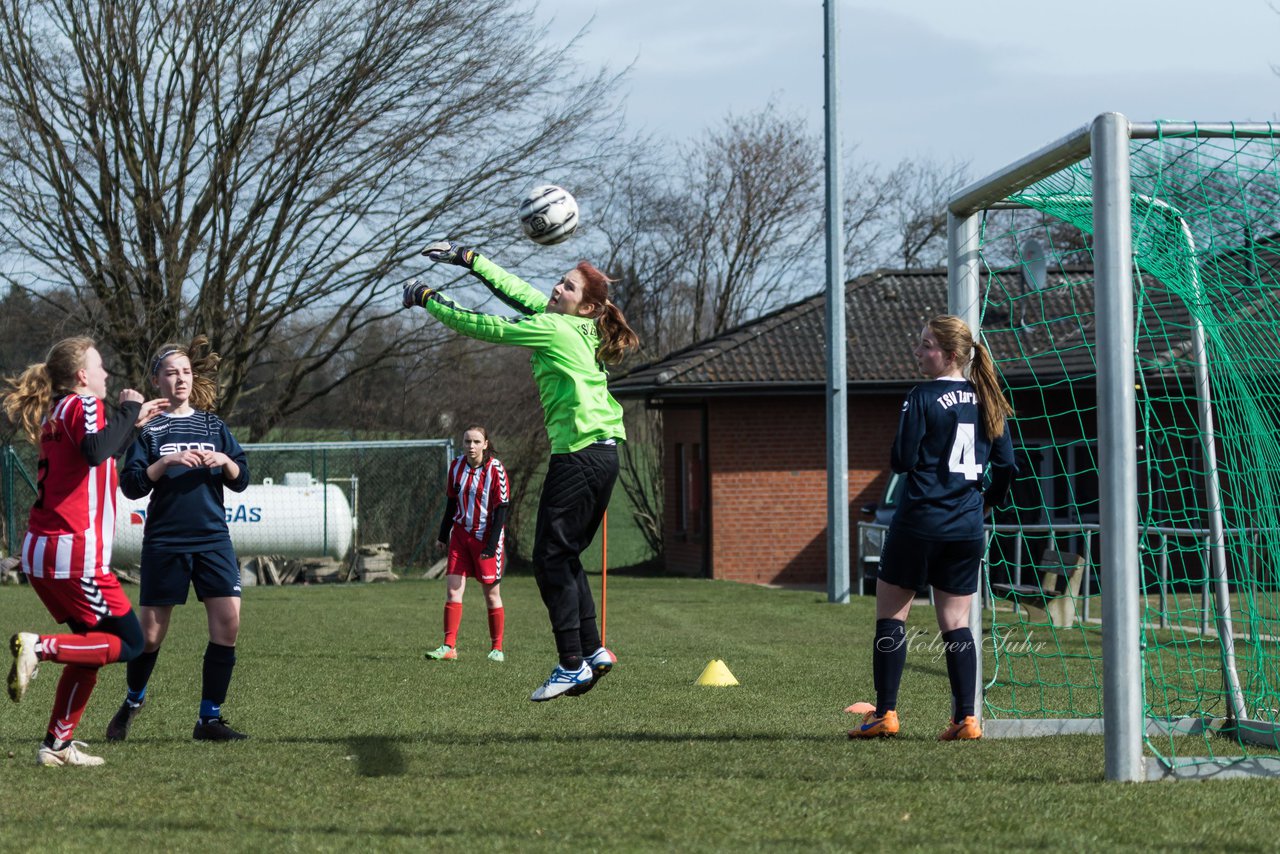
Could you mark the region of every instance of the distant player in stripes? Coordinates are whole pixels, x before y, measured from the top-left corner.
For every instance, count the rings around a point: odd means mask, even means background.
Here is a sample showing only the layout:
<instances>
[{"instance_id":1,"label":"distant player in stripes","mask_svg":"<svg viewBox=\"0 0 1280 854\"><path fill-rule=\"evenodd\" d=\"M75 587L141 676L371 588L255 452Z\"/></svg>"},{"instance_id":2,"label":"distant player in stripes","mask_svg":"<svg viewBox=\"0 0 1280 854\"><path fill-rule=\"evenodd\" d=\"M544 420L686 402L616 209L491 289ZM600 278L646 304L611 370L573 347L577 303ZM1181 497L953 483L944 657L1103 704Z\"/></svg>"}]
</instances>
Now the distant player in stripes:
<instances>
[{"instance_id":1,"label":"distant player in stripes","mask_svg":"<svg viewBox=\"0 0 1280 854\"><path fill-rule=\"evenodd\" d=\"M447 551L447 585L444 612L444 644L425 654L429 658L439 660L457 659L456 640L463 610L463 594L468 576L474 576L482 585L486 601L491 642L489 660L503 662L504 610L499 587L505 560L505 526L510 504L510 489L505 469L495 456L486 428L472 424L462 435L463 453L450 463L446 487L446 509L441 522L437 548Z\"/></svg>"},{"instance_id":2,"label":"distant player in stripes","mask_svg":"<svg viewBox=\"0 0 1280 854\"><path fill-rule=\"evenodd\" d=\"M468 247L438 241L423 251L429 258L466 267L520 317L504 317L471 311L417 282L405 288L404 306L421 306L450 328L475 339L529 348L551 450L539 505L534 548L535 577L552 625L559 661L547 680L530 695L534 702L579 695L591 689L617 663L613 653L602 645L594 602L580 557L598 531L619 472L617 443L626 439L621 407L608 391L606 364L615 364L639 342L621 310L609 300L609 278L585 260L564 274L548 296Z\"/></svg>"},{"instance_id":3,"label":"distant player in stripes","mask_svg":"<svg viewBox=\"0 0 1280 854\"><path fill-rule=\"evenodd\" d=\"M224 509L224 488L242 492L250 482L245 453L224 422L210 411L216 403L218 354L211 352L206 337L196 337L189 346L163 344L151 360L151 382L171 403L170 409L146 427L128 452L121 475L121 490L130 500L149 495L141 558L140 613L146 644L141 654L127 666L127 695L106 729L108 741L125 740L132 722L144 705L149 682L175 606L185 604L192 586L206 610L209 639L203 658L201 698L192 737L200 741L226 741L246 738L223 721L222 712L236 660L236 644L240 622L241 590L239 564L232 546Z\"/></svg>"},{"instance_id":4,"label":"distant player in stripes","mask_svg":"<svg viewBox=\"0 0 1280 854\"><path fill-rule=\"evenodd\" d=\"M1014 412L1001 391L990 354L958 316L937 316L924 326L914 352L921 373L930 379L912 389L904 403L891 455L891 470L907 476L902 498L891 522L880 561L876 592L876 631L872 655L877 708L865 715L862 725L848 733L850 738L892 736L898 733L897 697L907 653L905 622L918 589L932 584L953 698L953 718L938 738L945 741L981 738L982 733L975 713L976 647L969 625L971 600L978 587L980 568L985 550L984 517L989 510L1003 501L1016 468L1007 420Z\"/></svg>"},{"instance_id":5,"label":"distant player in stripes","mask_svg":"<svg viewBox=\"0 0 1280 854\"><path fill-rule=\"evenodd\" d=\"M66 624L72 633L47 635L19 631L9 641L14 660L7 681L11 700L21 701L42 660L64 664L47 732L35 755L38 766L84 766L105 764L103 758L86 753L86 744L72 739L103 665L130 660L142 651L143 637L137 617L110 566L114 530L117 480L114 457L127 447L140 427L169 405L163 398L144 402L142 394L129 388L119 392L119 415L108 423L105 407L108 374L93 339L77 337L55 343L44 362L29 367L17 378L8 378L3 404L7 415L39 446L36 500L31 509L20 560L24 574L55 620Z\"/></svg>"}]
</instances>

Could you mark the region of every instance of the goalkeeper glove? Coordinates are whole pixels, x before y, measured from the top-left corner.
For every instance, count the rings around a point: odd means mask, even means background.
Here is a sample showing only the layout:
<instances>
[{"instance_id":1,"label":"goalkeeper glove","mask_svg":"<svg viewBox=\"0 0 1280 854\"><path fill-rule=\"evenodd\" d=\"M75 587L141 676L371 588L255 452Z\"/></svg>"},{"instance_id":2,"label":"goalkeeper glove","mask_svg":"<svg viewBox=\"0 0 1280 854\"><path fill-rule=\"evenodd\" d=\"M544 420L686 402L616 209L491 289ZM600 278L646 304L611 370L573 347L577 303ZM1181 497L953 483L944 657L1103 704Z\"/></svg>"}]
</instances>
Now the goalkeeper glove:
<instances>
[{"instance_id":1,"label":"goalkeeper glove","mask_svg":"<svg viewBox=\"0 0 1280 854\"><path fill-rule=\"evenodd\" d=\"M403 292L402 304L406 307L425 306L425 303L434 292L434 290L415 279L406 286Z\"/></svg>"},{"instance_id":2,"label":"goalkeeper glove","mask_svg":"<svg viewBox=\"0 0 1280 854\"><path fill-rule=\"evenodd\" d=\"M431 244L423 250L422 254L434 261L445 261L460 266L471 268L477 254L474 250L459 244L448 241L439 241Z\"/></svg>"}]
</instances>

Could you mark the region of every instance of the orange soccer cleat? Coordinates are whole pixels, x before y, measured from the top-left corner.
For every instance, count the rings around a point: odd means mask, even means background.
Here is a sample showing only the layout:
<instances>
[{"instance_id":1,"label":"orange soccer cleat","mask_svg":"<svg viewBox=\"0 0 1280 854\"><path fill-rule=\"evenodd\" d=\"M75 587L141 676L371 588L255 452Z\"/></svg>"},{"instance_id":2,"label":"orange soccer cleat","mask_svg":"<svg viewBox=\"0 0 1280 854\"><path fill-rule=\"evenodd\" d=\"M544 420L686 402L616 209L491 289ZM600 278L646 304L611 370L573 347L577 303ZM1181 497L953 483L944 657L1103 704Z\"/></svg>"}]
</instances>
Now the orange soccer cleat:
<instances>
[{"instance_id":1,"label":"orange soccer cleat","mask_svg":"<svg viewBox=\"0 0 1280 854\"><path fill-rule=\"evenodd\" d=\"M976 740L982 738L982 730L975 716L967 716L959 722L952 722L938 737L938 741L967 740Z\"/></svg>"},{"instance_id":2,"label":"orange soccer cleat","mask_svg":"<svg viewBox=\"0 0 1280 854\"><path fill-rule=\"evenodd\" d=\"M877 716L876 712L873 710L866 713L861 724L858 728L849 730L847 734L850 739L889 737L897 735L899 731L899 723L896 711L892 710L887 711L883 716Z\"/></svg>"}]
</instances>

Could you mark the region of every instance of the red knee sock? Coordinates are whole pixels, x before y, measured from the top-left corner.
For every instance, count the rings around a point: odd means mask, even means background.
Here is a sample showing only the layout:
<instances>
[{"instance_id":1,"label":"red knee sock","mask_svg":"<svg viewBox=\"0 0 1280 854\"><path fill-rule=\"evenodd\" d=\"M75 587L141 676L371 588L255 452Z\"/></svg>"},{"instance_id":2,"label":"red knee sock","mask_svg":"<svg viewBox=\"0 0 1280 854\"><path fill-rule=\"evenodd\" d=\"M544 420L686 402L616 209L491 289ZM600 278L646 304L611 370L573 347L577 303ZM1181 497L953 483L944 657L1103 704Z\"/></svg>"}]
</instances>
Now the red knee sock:
<instances>
[{"instance_id":1,"label":"red knee sock","mask_svg":"<svg viewBox=\"0 0 1280 854\"><path fill-rule=\"evenodd\" d=\"M502 650L504 627L504 610L502 606L488 609L488 621L492 644L493 649Z\"/></svg>"},{"instance_id":2,"label":"red knee sock","mask_svg":"<svg viewBox=\"0 0 1280 854\"><path fill-rule=\"evenodd\" d=\"M57 687L54 706L47 731L56 741L63 742L71 740L75 729L80 721L97 679L97 668L68 663L64 668Z\"/></svg>"},{"instance_id":3,"label":"red knee sock","mask_svg":"<svg viewBox=\"0 0 1280 854\"><path fill-rule=\"evenodd\" d=\"M444 643L449 646L455 647L462 615L463 603L459 602L446 602L444 609Z\"/></svg>"},{"instance_id":4,"label":"red knee sock","mask_svg":"<svg viewBox=\"0 0 1280 854\"><path fill-rule=\"evenodd\" d=\"M88 632L84 634L70 634L43 636L40 638L39 659L69 665L80 665L88 667L98 667L119 661L122 645L121 637L103 632Z\"/></svg>"}]
</instances>

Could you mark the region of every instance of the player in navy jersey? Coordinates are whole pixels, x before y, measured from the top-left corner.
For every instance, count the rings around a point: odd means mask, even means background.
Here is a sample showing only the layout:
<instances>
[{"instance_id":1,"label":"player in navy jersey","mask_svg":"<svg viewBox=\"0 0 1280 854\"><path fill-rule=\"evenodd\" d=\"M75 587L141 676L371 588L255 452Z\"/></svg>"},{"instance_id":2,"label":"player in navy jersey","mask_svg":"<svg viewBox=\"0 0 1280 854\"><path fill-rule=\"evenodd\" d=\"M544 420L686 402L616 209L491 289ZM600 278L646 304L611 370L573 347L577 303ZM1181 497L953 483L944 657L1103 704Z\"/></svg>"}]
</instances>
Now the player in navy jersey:
<instances>
[{"instance_id":1,"label":"player in navy jersey","mask_svg":"<svg viewBox=\"0 0 1280 854\"><path fill-rule=\"evenodd\" d=\"M18 377L7 378L4 411L39 448L37 490L21 552L21 565L25 576L54 619L70 627L70 633L42 635L20 631L9 640L13 659L8 679L8 693L15 703L22 699L42 660L63 664L47 732L35 755L41 766L89 766L105 764L103 759L83 751L84 743L72 739L103 665L133 659L142 650L143 634L137 617L110 566L115 517L117 476L114 457L132 442L138 428L169 404L167 400L147 401L131 388L119 392L120 415L108 422L105 407L107 372L92 339L79 337L62 340L52 347L45 362L30 366Z\"/></svg>"},{"instance_id":2,"label":"player in navy jersey","mask_svg":"<svg viewBox=\"0 0 1280 854\"><path fill-rule=\"evenodd\" d=\"M490 661L503 662L504 610L499 587L505 560L505 525L510 503L510 491L505 469L495 455L485 427L474 425L465 430L462 437L463 453L450 463L446 487L446 509L441 522L437 548L447 551L447 586L444 610L444 644L425 654L429 659L452 660L457 659L456 640L461 620L466 579L471 574L482 584L486 601L491 641Z\"/></svg>"},{"instance_id":3,"label":"player in navy jersey","mask_svg":"<svg viewBox=\"0 0 1280 854\"><path fill-rule=\"evenodd\" d=\"M209 639L203 659L202 692L193 738L202 741L224 741L246 738L223 721L222 712L236 659L235 648L240 622L241 593L239 564L231 542L224 509L224 488L243 492L250 480L245 454L224 422L211 412L216 399L217 354L209 352L207 339L200 335L188 346L164 344L152 359L151 382L170 401L171 409L146 427L128 453L121 476L121 491L132 500L151 494L145 524L141 559L140 614L145 640L144 650L127 668L127 695L107 728L108 740L125 740L132 722L143 706L149 682L175 606L185 604L191 586L206 608Z\"/></svg>"},{"instance_id":4,"label":"player in navy jersey","mask_svg":"<svg viewBox=\"0 0 1280 854\"><path fill-rule=\"evenodd\" d=\"M879 567L876 596L876 631L872 657L877 709L867 713L861 725L847 734L852 738L891 736L898 733L897 696L907 653L905 623L917 590L928 584L934 588L936 611L953 697L952 721L938 738L945 741L981 738L981 730L975 714L976 647L969 625L971 598L976 591L985 547L984 520L986 512L1003 501L1016 468L1007 420L1014 412L1000 390L991 356L960 317L938 316L925 325L914 351L921 373L931 379L913 388L905 401L891 455L891 469L906 476L906 485L887 533Z\"/></svg>"}]
</instances>

